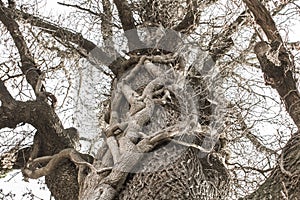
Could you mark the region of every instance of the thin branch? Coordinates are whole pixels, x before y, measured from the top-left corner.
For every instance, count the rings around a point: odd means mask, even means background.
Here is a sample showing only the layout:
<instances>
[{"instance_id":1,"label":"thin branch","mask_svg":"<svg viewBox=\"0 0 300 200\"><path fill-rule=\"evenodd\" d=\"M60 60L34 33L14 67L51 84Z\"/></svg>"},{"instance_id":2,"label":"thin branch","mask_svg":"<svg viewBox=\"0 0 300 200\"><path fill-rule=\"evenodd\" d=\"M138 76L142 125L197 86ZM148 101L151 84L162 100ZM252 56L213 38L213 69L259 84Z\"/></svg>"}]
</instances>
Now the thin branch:
<instances>
[{"instance_id":1,"label":"thin branch","mask_svg":"<svg viewBox=\"0 0 300 200\"><path fill-rule=\"evenodd\" d=\"M197 13L199 5L198 5L197 1L192 1L188 2L187 0L188 5L189 4L187 9L188 11L182 20L174 29L176 31L183 33L187 33L191 31L190 29L195 29L199 16L196 15L199 13ZM194 24L194 28L193 26Z\"/></svg>"},{"instance_id":2,"label":"thin branch","mask_svg":"<svg viewBox=\"0 0 300 200\"><path fill-rule=\"evenodd\" d=\"M244 120L240 112L236 112L238 118L242 131L244 131L245 135L246 138L253 144L256 149L256 150L268 155L278 155L276 151L267 147L259 141L259 139L253 134L252 133L247 126L247 125Z\"/></svg>"},{"instance_id":3,"label":"thin branch","mask_svg":"<svg viewBox=\"0 0 300 200\"><path fill-rule=\"evenodd\" d=\"M15 18L17 19L20 17L25 20L26 20L32 25L41 28L41 30L53 36L61 39L61 42L65 42L69 43L70 42L76 44L80 48L84 49L86 52L86 54L80 54L81 56L86 57L87 57L89 53L93 51L93 52L97 54L96 59L97 57L97 62L99 62L105 65L109 65L112 61L113 59L110 55L103 51L103 49L99 48L96 44L89 40L84 38L81 34L68 29L57 25L50 22L46 20L20 10L15 10L16 13ZM115 51L114 50L113 55L117 57L119 56L117 52ZM8 10L7 8L3 8L3 10Z\"/></svg>"},{"instance_id":4,"label":"thin branch","mask_svg":"<svg viewBox=\"0 0 300 200\"><path fill-rule=\"evenodd\" d=\"M69 4L61 2L56 2L60 5L63 5L64 6L76 8L80 10L85 11L96 16L98 16L102 18L100 19L104 19L107 17L102 13L98 13L91 10L87 8L85 8L81 6L74 4Z\"/></svg>"},{"instance_id":5,"label":"thin branch","mask_svg":"<svg viewBox=\"0 0 300 200\"><path fill-rule=\"evenodd\" d=\"M211 55L213 60L216 61L230 49L234 44L234 43L231 37L237 30L239 28L244 24L246 19L247 19L248 15L247 16L247 11L243 11L236 19L236 20L229 25L220 33L215 35L209 43L209 50L212 55Z\"/></svg>"},{"instance_id":6,"label":"thin branch","mask_svg":"<svg viewBox=\"0 0 300 200\"><path fill-rule=\"evenodd\" d=\"M292 2L293 5L300 10L300 6L294 2Z\"/></svg>"},{"instance_id":7,"label":"thin branch","mask_svg":"<svg viewBox=\"0 0 300 200\"><path fill-rule=\"evenodd\" d=\"M265 169L260 169L255 167L247 166L243 166L242 164L238 163L231 163L227 162L228 165L234 165L234 167L235 169L250 170L256 171L260 173L264 176L265 176L265 174L275 169L271 168ZM235 165L238 165L238 167L236 166Z\"/></svg>"}]
</instances>

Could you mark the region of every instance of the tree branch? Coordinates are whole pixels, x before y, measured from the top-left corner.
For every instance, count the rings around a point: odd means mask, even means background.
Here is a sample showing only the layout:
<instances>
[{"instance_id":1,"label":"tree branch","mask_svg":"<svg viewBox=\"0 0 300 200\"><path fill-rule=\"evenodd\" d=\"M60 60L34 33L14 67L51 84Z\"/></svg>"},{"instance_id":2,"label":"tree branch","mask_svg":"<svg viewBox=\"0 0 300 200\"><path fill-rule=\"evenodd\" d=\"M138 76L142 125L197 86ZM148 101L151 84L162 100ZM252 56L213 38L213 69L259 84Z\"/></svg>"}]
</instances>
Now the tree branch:
<instances>
[{"instance_id":1,"label":"tree branch","mask_svg":"<svg viewBox=\"0 0 300 200\"><path fill-rule=\"evenodd\" d=\"M117 8L119 15L119 17L121 21L125 35L128 40L129 51L133 50L134 49L139 49L143 47L144 46L140 40L138 35L137 32L133 15L130 7L128 4L127 0L115 0L112 2L114 2ZM130 29L130 32L126 32L129 31Z\"/></svg>"},{"instance_id":2,"label":"tree branch","mask_svg":"<svg viewBox=\"0 0 300 200\"><path fill-rule=\"evenodd\" d=\"M56 2L60 5L63 5L64 6L76 8L80 10L85 11L96 16L97 16L101 17L102 21L103 19L104 21L106 16L105 15L101 13L97 13L87 8L85 8L81 6L74 4L69 4L61 2Z\"/></svg>"},{"instance_id":3,"label":"tree branch","mask_svg":"<svg viewBox=\"0 0 300 200\"><path fill-rule=\"evenodd\" d=\"M249 9L248 9L244 11L236 18L236 20L230 24L220 33L219 33L213 37L209 44L209 51L212 55L211 56L214 61L216 61L223 55L234 45L233 41L231 37L241 26L245 24L246 21L249 16ZM280 4L280 6L273 11L272 16L274 16L278 14L288 3L289 2L285 2L285 3Z\"/></svg>"},{"instance_id":4,"label":"tree branch","mask_svg":"<svg viewBox=\"0 0 300 200\"><path fill-rule=\"evenodd\" d=\"M281 43L282 41L282 39L280 35L278 29L277 31L276 25L269 12L263 4L258 0L243 0L249 9L253 14L255 18L256 23L261 26L261 27L270 41L272 41L280 39Z\"/></svg>"},{"instance_id":5,"label":"tree branch","mask_svg":"<svg viewBox=\"0 0 300 200\"><path fill-rule=\"evenodd\" d=\"M84 38L83 37L80 33L76 33L72 31L65 28L63 28L45 20L19 10L17 10L17 15L22 17L24 20L28 20L28 22L34 26L40 27L43 31L52 35L52 36L60 38L60 39L74 43L78 45L82 48L86 50L88 53L95 48L96 48L96 45L92 42Z\"/></svg>"},{"instance_id":6,"label":"tree branch","mask_svg":"<svg viewBox=\"0 0 300 200\"><path fill-rule=\"evenodd\" d=\"M174 29L176 31L183 33L187 33L191 31L190 29L193 29L193 24L196 28L195 24L197 23L199 16L197 16L197 10L199 6L197 2L198 1L187 1L188 5L188 11L182 20Z\"/></svg>"},{"instance_id":7,"label":"tree branch","mask_svg":"<svg viewBox=\"0 0 300 200\"><path fill-rule=\"evenodd\" d=\"M35 89L40 75L38 72L38 70L33 58L29 50L22 34L17 23L13 18L13 13L11 9L6 9L2 1L0 1L0 20L5 26L9 32L12 37L20 55L22 66L20 67L28 82L32 87L34 89Z\"/></svg>"},{"instance_id":8,"label":"tree branch","mask_svg":"<svg viewBox=\"0 0 300 200\"><path fill-rule=\"evenodd\" d=\"M98 48L96 44L95 44L89 40L85 39L81 34L56 25L46 20L40 18L31 14L16 9L15 11L14 9L15 14L11 12L11 18L17 19L21 17L23 19L28 21L32 25L40 28L45 32L53 36L53 37L57 37L59 38L64 42L70 42L76 44L80 48L84 49L87 53L86 55L80 55L87 57L90 52L94 50L95 54L97 54L96 59L97 57L97 61L105 65L109 65L112 61L114 58L113 59L110 55L103 51L103 49ZM5 12L10 12L9 8L5 8L4 5L1 9ZM114 56L118 57L118 55L115 51L113 55Z\"/></svg>"},{"instance_id":9,"label":"tree branch","mask_svg":"<svg viewBox=\"0 0 300 200\"><path fill-rule=\"evenodd\" d=\"M215 35L209 43L209 51L212 55L211 56L214 61L216 61L224 55L234 44L234 43L231 37L243 23L244 23L248 16L247 13L247 11L244 11L237 17L235 21L230 24L221 32Z\"/></svg>"},{"instance_id":10,"label":"tree branch","mask_svg":"<svg viewBox=\"0 0 300 200\"><path fill-rule=\"evenodd\" d=\"M29 23L40 28L45 32L55 37L60 38L62 42L70 42L75 44L86 51L86 54L80 54L84 57L88 57L93 64L97 65L101 64L109 66L114 74L117 75L119 70L115 68L116 67L110 64L117 58L122 58L116 50L111 48L112 46L100 48L95 44L89 40L85 39L81 34L56 25L52 23L40 18L24 12L19 10L14 10L14 12L7 8L2 4L1 9L1 15L0 20L3 19L6 24L10 29L12 34L22 42L17 42L19 48L22 52L29 51L22 35L19 30L17 35L13 33L14 29L18 29L18 25L15 20L20 17L25 20L28 20ZM25 60L25 68L23 65L23 74L29 74L34 73L34 75L30 75L30 79L33 85L36 85L38 79L40 74L34 70L36 67L32 57L26 53L22 53L22 55L26 55ZM14 28L10 27L10 23L14 24ZM21 47L25 45L25 50ZM107 47L108 51L104 51ZM35 86L32 87L35 88Z\"/></svg>"},{"instance_id":11,"label":"tree branch","mask_svg":"<svg viewBox=\"0 0 300 200\"><path fill-rule=\"evenodd\" d=\"M244 0L247 6L254 16L256 23L260 25L269 40L270 44L264 41L259 42L255 47L254 51L260 63L265 78L265 82L275 88L282 99L285 103L286 108L291 117L298 128L300 127L300 99L299 92L296 86L292 71L294 67L292 60L289 56L288 50L283 46L283 41L269 12L261 2L257 0ZM267 179L258 189L251 194L245 197L244 199L273 199L282 198L297 199L300 192L300 186L299 188L300 178L299 166L300 160L300 133L296 132L291 138L283 149L280 162Z\"/></svg>"},{"instance_id":12,"label":"tree branch","mask_svg":"<svg viewBox=\"0 0 300 200\"><path fill-rule=\"evenodd\" d=\"M251 194L241 199L279 199L285 199L281 195L283 191L287 196L288 194L289 199L297 199L300 192L300 186L299 188L300 178L299 174L300 152L300 142L299 131L295 134L294 134L283 149L282 152L282 159L280 159L278 164L264 183L260 185L258 189Z\"/></svg>"},{"instance_id":13,"label":"tree branch","mask_svg":"<svg viewBox=\"0 0 300 200\"><path fill-rule=\"evenodd\" d=\"M200 2L193 0L187 0L186 3L188 5L187 12L182 20L174 29L176 31L186 34L190 32L195 30L197 27L198 22L199 24L199 19L201 12L199 8L200 8L204 6L208 6L216 2L216 0L208 0ZM198 4L201 3L200 5Z\"/></svg>"},{"instance_id":14,"label":"tree branch","mask_svg":"<svg viewBox=\"0 0 300 200\"><path fill-rule=\"evenodd\" d=\"M102 3L104 14L105 15L107 19L105 20L108 22L102 21L101 24L101 28L102 36L104 40L104 41L108 41L109 37L111 37L113 35L112 24L113 20L112 9L112 5L110 1L108 0L103 0ZM105 46L107 45L105 44L104 44Z\"/></svg>"},{"instance_id":15,"label":"tree branch","mask_svg":"<svg viewBox=\"0 0 300 200\"><path fill-rule=\"evenodd\" d=\"M37 158L27 163L27 165L22 171L25 177L35 179L48 175L56 169L60 162L61 162L66 159L72 160L71 161L75 164L79 166L88 167L94 171L97 172L93 165L92 165L83 159L77 151L72 148L67 148L52 156L46 156ZM44 167L37 169L31 169L32 166L35 166L40 163L46 163L48 164Z\"/></svg>"},{"instance_id":16,"label":"tree branch","mask_svg":"<svg viewBox=\"0 0 300 200\"><path fill-rule=\"evenodd\" d=\"M259 1L255 0L251 1L247 0L244 0L247 5L253 14L257 23L261 26L268 38L271 44L264 42L260 42L255 46L254 51L260 63L265 78L266 84L270 85L276 89L282 99L285 103L286 108L291 117L298 128L300 127L300 97L292 71L295 67L291 58L288 51L283 44L283 41L270 14L263 5Z\"/></svg>"},{"instance_id":17,"label":"tree branch","mask_svg":"<svg viewBox=\"0 0 300 200\"><path fill-rule=\"evenodd\" d=\"M15 101L15 105L12 109L8 109L4 107L0 107L0 129L6 127L11 128L15 128L17 124L22 123L22 122L32 124L34 127L43 132L50 132L50 131L55 133L62 134L62 129L63 131L62 125L58 117L55 113L46 102L28 101L27 102Z\"/></svg>"},{"instance_id":18,"label":"tree branch","mask_svg":"<svg viewBox=\"0 0 300 200\"><path fill-rule=\"evenodd\" d=\"M18 124L22 122L33 125L37 130L36 136L39 133L40 143L36 149L31 149L30 154L25 156L32 156L32 152L36 156L51 156L66 148L75 148L71 137L66 129L64 129L60 120L52 108L44 101L28 101L26 102L16 101L16 105L11 109L1 106L0 109L0 129L5 127L14 128ZM72 162L67 160L64 164L56 168L54 173L52 173L46 176L46 180L48 180L47 185L54 197L58 199L74 199L78 197L79 190L78 177L78 172L75 166ZM20 167L21 162L18 160L15 167ZM37 144L36 140L33 144Z\"/></svg>"},{"instance_id":19,"label":"tree branch","mask_svg":"<svg viewBox=\"0 0 300 200\"><path fill-rule=\"evenodd\" d=\"M244 133L246 138L253 144L257 151L258 151L265 154L266 155L271 156L269 155L274 155L278 156L277 152L274 150L267 147L259 141L259 140L249 129L245 121L242 116L241 112L238 112L236 109L235 113L238 119L238 121L241 127L241 129Z\"/></svg>"},{"instance_id":20,"label":"tree branch","mask_svg":"<svg viewBox=\"0 0 300 200\"><path fill-rule=\"evenodd\" d=\"M11 95L4 84L4 83L0 78L0 100L2 103L2 107L6 107L10 109L12 109L13 108L15 104L15 100Z\"/></svg>"}]
</instances>

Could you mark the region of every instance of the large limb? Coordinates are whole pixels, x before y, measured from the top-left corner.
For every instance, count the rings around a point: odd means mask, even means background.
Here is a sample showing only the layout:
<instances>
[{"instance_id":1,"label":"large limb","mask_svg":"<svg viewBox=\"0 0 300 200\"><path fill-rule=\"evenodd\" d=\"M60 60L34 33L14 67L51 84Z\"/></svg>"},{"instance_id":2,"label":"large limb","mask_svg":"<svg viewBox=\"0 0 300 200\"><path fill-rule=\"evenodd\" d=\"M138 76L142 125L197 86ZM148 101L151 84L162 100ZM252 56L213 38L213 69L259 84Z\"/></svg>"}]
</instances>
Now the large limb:
<instances>
[{"instance_id":1,"label":"large limb","mask_svg":"<svg viewBox=\"0 0 300 200\"><path fill-rule=\"evenodd\" d=\"M20 67L28 82L32 87L38 100L46 101L49 96L52 101L52 105L54 106L56 102L55 96L50 93L45 91L45 87L42 84L43 75L36 64L32 55L19 28L19 24L15 21L14 17L14 9L6 8L5 7L2 1L0 1L0 20L4 25L9 32L18 50L21 60L22 65Z\"/></svg>"},{"instance_id":2,"label":"large limb","mask_svg":"<svg viewBox=\"0 0 300 200\"><path fill-rule=\"evenodd\" d=\"M19 123L23 122L31 124L39 131L45 133L49 132L64 137L63 127L58 117L54 111L42 101L35 102L33 101L23 102L12 99L7 90L6 92L5 90L3 82L1 80L1 93L3 105L0 109L2 113L0 121L0 128L8 127L13 128ZM42 93L45 92L42 83L43 75L36 64L32 55L19 28L18 24L14 18L14 9L5 7L2 1L0 1L0 20L4 25L9 32L18 50L21 60L22 65L20 67L28 82L32 87L37 97ZM43 124L47 122L47 125Z\"/></svg>"},{"instance_id":3,"label":"large limb","mask_svg":"<svg viewBox=\"0 0 300 200\"><path fill-rule=\"evenodd\" d=\"M11 95L4 84L4 83L0 78L0 100L2 104L1 108L2 107L5 107L9 109L12 109L15 105L15 100Z\"/></svg>"},{"instance_id":4,"label":"large limb","mask_svg":"<svg viewBox=\"0 0 300 200\"><path fill-rule=\"evenodd\" d=\"M72 148L72 142L66 134L67 133L57 115L51 107L44 101L31 101L23 102L14 100L7 90L2 80L0 82L0 98L1 102L0 113L0 128L14 128L21 123L26 123L30 124L37 129L43 139L43 146L37 143L35 149L29 153L28 149L18 152L25 156L22 160L17 160L17 162L22 161L13 167L22 167L21 165L29 159L31 153L33 158L40 153L43 155L52 155L66 148ZM78 174L74 166L70 162L66 162L66 165L61 168L56 168L56 171L46 176L46 180L56 180L47 184L54 196L63 198L64 195L69 193L70 199L74 199L78 196L79 190L77 181L73 182L69 180L77 180ZM21 36L16 35L15 38L20 38ZM32 76L36 70L33 70ZM2 14L0 18L3 18ZM0 7L0 12L2 11Z\"/></svg>"},{"instance_id":5,"label":"large limb","mask_svg":"<svg viewBox=\"0 0 300 200\"><path fill-rule=\"evenodd\" d=\"M72 144L65 132L61 122L54 111L46 102L40 101L29 101L25 102L17 101L12 101L12 106L8 107L3 104L0 108L0 128L14 128L21 123L26 123L30 124L37 129L43 139L43 145L37 144L36 148L31 156L36 156L37 152L42 154L40 156L46 155L50 156L68 147L71 148ZM55 182L46 183L54 197L57 197L61 195L68 194L72 191L72 199L79 194L77 178L78 178L78 173L70 161L66 161L62 167L57 167L55 173L52 173L46 176L46 180L55 180ZM24 156L26 156L22 159L23 163L29 160L30 153L26 149ZM20 162L16 164L19 165L13 167L22 167ZM65 180L75 180L75 182ZM21 150L19 153L23 153Z\"/></svg>"},{"instance_id":6,"label":"large limb","mask_svg":"<svg viewBox=\"0 0 300 200\"><path fill-rule=\"evenodd\" d=\"M30 101L24 102L11 99L11 104L14 106L9 107L5 106L5 104L0 107L0 128L15 128L18 124L22 123L26 123L30 124L36 128L39 132L47 134L51 137L51 135L57 137L62 138L66 138L66 140L70 140L70 136L68 134L68 129L64 129L61 122L56 114L47 103L43 102ZM1 89L2 82L0 80L0 91ZM0 93L0 96L4 93Z\"/></svg>"},{"instance_id":7,"label":"large limb","mask_svg":"<svg viewBox=\"0 0 300 200\"><path fill-rule=\"evenodd\" d=\"M99 48L96 44L89 40L83 37L81 34L63 27L59 26L39 17L33 15L25 12L21 10L16 9L6 8L2 3L1 8L1 13L10 13L6 17L9 17L10 19L17 20L21 19L26 20L32 25L41 28L42 31L47 33L51 35L56 38L59 38L61 43L65 45L66 44L72 43L76 45L79 52L81 56L85 57L89 56L89 53L93 52L93 59L96 59L97 63L101 63L105 65L109 65L114 58L111 57L112 55L116 57L120 57L118 53L114 50L110 49L110 52L108 53L104 51L104 48ZM116 75L117 69L112 68L112 70ZM82 53L82 48L86 52ZM0 17L5 18L4 15ZM5 20L8 21L10 20Z\"/></svg>"},{"instance_id":8,"label":"large limb","mask_svg":"<svg viewBox=\"0 0 300 200\"><path fill-rule=\"evenodd\" d=\"M288 51L285 47L282 39L270 14L264 6L258 0L252 1L244 0L247 5L253 14L257 23L261 26L269 40L269 43L265 42L259 42L256 46L254 50L260 63L263 72L266 80L266 83L271 85L272 87L276 89L282 99L285 103L286 108L298 128L300 127L300 99L299 92L296 86L296 82L293 76L293 72L292 70L294 67L293 61Z\"/></svg>"},{"instance_id":9,"label":"large limb","mask_svg":"<svg viewBox=\"0 0 300 200\"><path fill-rule=\"evenodd\" d=\"M24 38L20 30L19 31L19 26L15 20L13 18L13 11L10 9L6 9L2 1L0 1L0 20L5 26L9 32L12 37L20 55L21 60L22 64L21 69L24 75L26 75L26 78L29 84L35 89L38 80L40 75L38 71L37 67L31 54L28 48Z\"/></svg>"},{"instance_id":10,"label":"large limb","mask_svg":"<svg viewBox=\"0 0 300 200\"><path fill-rule=\"evenodd\" d=\"M26 166L22 170L23 175L26 177L30 178L35 179L51 174L59 165L63 160L69 159L79 167L78 181L80 184L83 180L83 173L86 167L93 171L97 173L100 173L109 169L103 169L98 171L94 166L84 159L82 158L82 154L78 152L72 148L68 148L61 151L57 154L50 156L39 157L29 161ZM35 167L41 164L45 164L43 163L48 163L43 167L39 168Z\"/></svg>"},{"instance_id":11,"label":"large limb","mask_svg":"<svg viewBox=\"0 0 300 200\"><path fill-rule=\"evenodd\" d=\"M300 127L300 97L292 71L293 67L293 62L289 55L288 51L284 46L283 41L269 12L261 2L257 0L243 0L254 16L256 23L261 26L269 41L269 43L262 41L257 44L254 50L260 63L263 72L265 77L266 83L275 88L285 104L287 112L288 112L298 128ZM299 132L296 132L291 138L283 149L278 164L266 181L253 193L245 197L245 199L273 199L280 198L297 199L300 192L300 171L299 173L300 157Z\"/></svg>"},{"instance_id":12,"label":"large limb","mask_svg":"<svg viewBox=\"0 0 300 200\"><path fill-rule=\"evenodd\" d=\"M127 0L115 0L113 1L117 8L123 29L125 33L125 35L128 40L129 49L131 50L136 49L142 48L144 46L143 45L139 38L135 24L135 20L134 19L133 14L129 5L128 4Z\"/></svg>"}]
</instances>

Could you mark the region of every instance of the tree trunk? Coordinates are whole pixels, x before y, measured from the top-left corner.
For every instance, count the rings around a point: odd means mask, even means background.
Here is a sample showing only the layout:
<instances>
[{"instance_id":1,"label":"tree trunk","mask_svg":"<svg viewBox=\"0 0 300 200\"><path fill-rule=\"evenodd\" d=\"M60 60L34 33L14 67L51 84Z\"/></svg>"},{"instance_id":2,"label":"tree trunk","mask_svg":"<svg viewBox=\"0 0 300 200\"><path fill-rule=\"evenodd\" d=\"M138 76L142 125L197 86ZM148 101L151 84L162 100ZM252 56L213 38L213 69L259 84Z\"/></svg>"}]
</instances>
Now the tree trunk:
<instances>
[{"instance_id":1,"label":"tree trunk","mask_svg":"<svg viewBox=\"0 0 300 200\"><path fill-rule=\"evenodd\" d=\"M80 192L80 199L188 199L224 199L229 189L229 175L225 166L216 155L209 153L215 146L217 136L211 133L209 128L213 123L208 120L213 109L211 105L207 100L207 91L202 77L191 73L187 76L183 76L182 58L174 56L170 53L155 50L156 55L150 53L142 55L138 53L131 55L137 61L127 67L126 71L114 81L109 114L110 129L105 132L107 145L103 145L101 151L97 156L94 165L100 168L114 167L112 171L97 175L90 173L86 178ZM116 141L118 145L114 146L112 141ZM108 189L109 185L113 187Z\"/></svg>"}]
</instances>

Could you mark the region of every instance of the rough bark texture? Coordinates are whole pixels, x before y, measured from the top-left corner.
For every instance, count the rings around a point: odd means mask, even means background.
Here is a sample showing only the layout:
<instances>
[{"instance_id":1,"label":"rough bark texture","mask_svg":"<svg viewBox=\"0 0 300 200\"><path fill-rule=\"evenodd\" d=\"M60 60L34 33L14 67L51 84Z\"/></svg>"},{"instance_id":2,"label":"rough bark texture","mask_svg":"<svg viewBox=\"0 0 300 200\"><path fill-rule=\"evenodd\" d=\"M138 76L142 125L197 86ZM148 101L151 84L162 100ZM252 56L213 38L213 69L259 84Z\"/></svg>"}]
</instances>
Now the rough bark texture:
<instances>
[{"instance_id":1,"label":"rough bark texture","mask_svg":"<svg viewBox=\"0 0 300 200\"><path fill-rule=\"evenodd\" d=\"M3 103L0 109L0 128L8 127L15 128L20 123L28 123L34 126L38 132L36 137L38 142L35 143L41 143L34 153L37 156L46 156L55 154L66 148L73 148L74 144L72 140L65 130L60 120L51 106L46 102L48 98L39 98L46 93L41 84L41 73L32 56L17 23L14 19L15 8L6 8L0 0L0 20L5 26L9 32L17 48L20 55L22 65L20 67L29 84L31 85L36 95L37 100L24 102L18 101L12 98L1 79L0 84L1 92L0 99ZM77 170L74 164L70 161L66 161L58 165L55 171L46 176L46 183L51 192L56 199L77 199L79 188L77 180ZM29 158L25 158L24 165L28 160Z\"/></svg>"},{"instance_id":2,"label":"rough bark texture","mask_svg":"<svg viewBox=\"0 0 300 200\"><path fill-rule=\"evenodd\" d=\"M130 67L120 78L116 79L113 88L110 110L110 127L106 134L107 140L107 146L103 146L102 151L96 158L97 160L95 164L98 168L113 167L112 171L96 176L92 173L87 176L81 191L81 199L188 199L201 199L209 197L223 199L229 190L229 175L223 163L216 157L207 153L210 149L198 149L168 140L173 138L177 141L201 146L204 137L209 137L209 132L200 134L194 128L199 123L209 125L208 120L197 119L198 115L193 112L200 112L194 102L205 98L201 92L194 99L192 91L188 91L188 79L187 85L179 86L177 80L183 80L177 69L184 69L179 66L178 59L171 54L167 55L139 55L139 62ZM199 85L194 82L195 87L199 89ZM202 111L204 116L209 114ZM153 140L160 141L152 144ZM115 139L119 143L112 143Z\"/></svg>"},{"instance_id":3,"label":"rough bark texture","mask_svg":"<svg viewBox=\"0 0 300 200\"><path fill-rule=\"evenodd\" d=\"M257 0L247 1L249 0L244 0L244 1L254 16L256 23L261 26L269 41L262 41L256 44L254 51L260 63L261 68L264 74L266 84L276 89L281 98L284 102L287 110L299 130L300 124L300 97L293 74L294 65L288 51L284 45L283 41L269 12L261 2ZM244 199L295 199L299 198L300 190L300 172L299 168L300 164L300 157L299 132L296 132L287 143L278 159L278 165L264 183L254 192Z\"/></svg>"},{"instance_id":4,"label":"rough bark texture","mask_svg":"<svg viewBox=\"0 0 300 200\"><path fill-rule=\"evenodd\" d=\"M205 129L211 122L212 104L208 101L200 74L189 74L182 77L182 70L186 67L181 63L185 58L160 49L146 49L129 52L129 59L121 58L116 51L109 55L81 35L64 28L57 26L14 8L9 0L9 6L5 6L0 0L0 20L11 35L21 59L20 69L36 95L36 100L23 102L15 100L8 91L4 82L0 79L0 128L14 128L20 123L29 123L37 129L32 147L24 149L14 149L11 153L16 161L6 164L10 167L22 168L25 177L36 178L41 175L45 175L47 185L56 200L96 199L94 200L134 199L225 199L230 186L230 177L224 164L216 154L215 142L205 147L201 146L206 137L214 141L220 139ZM42 73L34 60L17 23L20 18L27 20L34 26L43 28L44 32L58 38L63 42L74 44L82 57L86 58L88 53L93 53L99 62L108 66L116 77L112 86L111 104L107 119L110 128L103 133L106 140L94 160L89 156L79 154L74 149L78 136L70 129L64 128L53 107L48 104L45 86L41 85ZM284 102L288 112L299 129L300 125L300 98L293 75L293 63L270 14L259 0L243 0L255 18L256 23L262 27L269 41L258 42L254 49L265 77L265 82L276 90ZM297 199L300 192L300 153L300 135L297 131L283 149L278 161L278 165L262 185L244 199ZM247 16L245 11L226 29L212 38L209 48L213 62L222 57L234 44L231 37L239 26L243 25ZM134 29L130 34L125 33L130 51L144 46L137 33L132 9L127 1L115 0L113 2L117 9L123 31ZM186 1L188 11L175 26L169 26L180 33L188 33L196 29L202 6L206 6L216 1L206 1L202 3L195 1ZM158 21L169 25L167 18L154 6L157 1L145 2L153 7L146 7L146 12L140 18L150 20L152 26ZM168 31L160 42L173 47L177 44L178 35ZM110 2L106 1L107 5L104 9L109 13ZM195 96L187 86L198 92ZM197 126L202 126L204 131L198 131ZM108 26L106 32L111 33L112 28ZM113 57L119 57L112 63ZM172 36L174 40L167 40ZM40 99L44 94L46 98ZM108 14L111 21L112 16Z\"/></svg>"},{"instance_id":5,"label":"rough bark texture","mask_svg":"<svg viewBox=\"0 0 300 200\"><path fill-rule=\"evenodd\" d=\"M171 147L169 146L166 148L162 147L154 152L154 155L144 158L143 162L146 169L150 166L151 170L156 169L156 171L133 174L129 175L128 179L119 196L117 199L176 199L180 200L193 199L211 199L210 197L218 199L224 199L227 194L229 174L226 171L226 169L223 164L218 158L212 156L201 158L201 151L192 148L186 149L183 153L181 149L183 146L175 145ZM170 163L167 165L164 163Z\"/></svg>"},{"instance_id":6,"label":"rough bark texture","mask_svg":"<svg viewBox=\"0 0 300 200\"><path fill-rule=\"evenodd\" d=\"M259 186L259 187L255 192L247 196L243 199L295 199L295 200L299 198L300 190L300 181L299 177L300 171L299 165L300 167L300 139L298 131L288 142L282 151L282 155L280 157L278 161L278 166L273 170L271 174L263 184Z\"/></svg>"}]
</instances>

